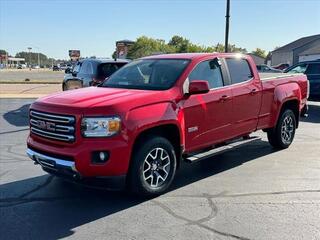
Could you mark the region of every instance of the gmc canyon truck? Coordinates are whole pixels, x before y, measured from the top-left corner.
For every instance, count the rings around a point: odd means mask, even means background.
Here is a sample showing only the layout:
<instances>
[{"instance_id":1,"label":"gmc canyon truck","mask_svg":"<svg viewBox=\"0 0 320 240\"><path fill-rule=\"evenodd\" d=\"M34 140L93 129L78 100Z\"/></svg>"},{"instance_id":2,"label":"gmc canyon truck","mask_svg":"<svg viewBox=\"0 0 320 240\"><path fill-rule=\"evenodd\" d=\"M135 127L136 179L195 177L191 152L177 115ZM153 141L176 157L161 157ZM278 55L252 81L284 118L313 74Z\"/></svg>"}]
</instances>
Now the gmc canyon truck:
<instances>
[{"instance_id":1,"label":"gmc canyon truck","mask_svg":"<svg viewBox=\"0 0 320 240\"><path fill-rule=\"evenodd\" d=\"M293 140L301 112L306 106L309 88L305 75L272 74L260 76L251 57L239 54L205 53L195 54L172 54L147 57L133 61L116 72L99 87L92 87L54 94L39 99L30 106L30 134L27 141L27 153L32 160L46 171L59 176L66 176L78 181L89 179L105 179L107 184L120 183L139 195L150 196L161 194L169 188L182 161L193 162L212 156L222 150L228 149L251 140L250 133L261 129L267 133L269 142L273 147L281 149L289 147Z\"/></svg>"}]
</instances>

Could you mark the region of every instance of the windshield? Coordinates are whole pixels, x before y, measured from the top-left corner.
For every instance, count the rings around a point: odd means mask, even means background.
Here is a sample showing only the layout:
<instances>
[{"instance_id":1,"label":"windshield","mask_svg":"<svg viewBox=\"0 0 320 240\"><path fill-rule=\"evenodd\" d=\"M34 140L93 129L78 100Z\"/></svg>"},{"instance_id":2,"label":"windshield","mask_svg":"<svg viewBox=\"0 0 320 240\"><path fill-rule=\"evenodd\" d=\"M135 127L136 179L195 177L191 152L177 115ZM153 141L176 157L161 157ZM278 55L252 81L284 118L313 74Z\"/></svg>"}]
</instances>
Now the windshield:
<instances>
[{"instance_id":1,"label":"windshield","mask_svg":"<svg viewBox=\"0 0 320 240\"><path fill-rule=\"evenodd\" d=\"M126 65L119 70L114 73L108 80L103 83L102 87L129 88L138 89L159 90L163 90L171 88L182 73L188 64L190 60L180 59L147 59L143 60L137 60L130 63Z\"/></svg>"},{"instance_id":2,"label":"windshield","mask_svg":"<svg viewBox=\"0 0 320 240\"><path fill-rule=\"evenodd\" d=\"M289 68L291 69L286 70L286 73L305 73L307 66L307 64L303 64L299 65L295 67Z\"/></svg>"}]
</instances>

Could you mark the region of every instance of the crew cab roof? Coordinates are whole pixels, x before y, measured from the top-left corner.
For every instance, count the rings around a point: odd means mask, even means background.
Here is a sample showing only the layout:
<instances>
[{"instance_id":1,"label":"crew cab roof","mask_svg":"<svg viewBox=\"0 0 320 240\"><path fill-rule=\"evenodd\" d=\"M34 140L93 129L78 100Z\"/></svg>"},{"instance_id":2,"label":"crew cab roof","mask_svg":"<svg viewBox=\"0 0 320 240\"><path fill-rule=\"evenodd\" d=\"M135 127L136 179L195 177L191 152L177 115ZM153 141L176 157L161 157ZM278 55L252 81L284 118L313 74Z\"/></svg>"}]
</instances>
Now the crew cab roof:
<instances>
[{"instance_id":1,"label":"crew cab roof","mask_svg":"<svg viewBox=\"0 0 320 240\"><path fill-rule=\"evenodd\" d=\"M188 59L192 60L201 59L205 57L211 57L209 56L216 57L228 57L247 56L240 53L220 53L214 52L212 53L184 53L168 54L154 55L141 58L144 59Z\"/></svg>"},{"instance_id":2,"label":"crew cab roof","mask_svg":"<svg viewBox=\"0 0 320 240\"><path fill-rule=\"evenodd\" d=\"M97 58L99 59L91 58L85 58L87 59L83 59L78 62L82 62L87 61L93 62L100 63L127 63L131 61L127 59L103 59L103 58L101 59Z\"/></svg>"}]
</instances>

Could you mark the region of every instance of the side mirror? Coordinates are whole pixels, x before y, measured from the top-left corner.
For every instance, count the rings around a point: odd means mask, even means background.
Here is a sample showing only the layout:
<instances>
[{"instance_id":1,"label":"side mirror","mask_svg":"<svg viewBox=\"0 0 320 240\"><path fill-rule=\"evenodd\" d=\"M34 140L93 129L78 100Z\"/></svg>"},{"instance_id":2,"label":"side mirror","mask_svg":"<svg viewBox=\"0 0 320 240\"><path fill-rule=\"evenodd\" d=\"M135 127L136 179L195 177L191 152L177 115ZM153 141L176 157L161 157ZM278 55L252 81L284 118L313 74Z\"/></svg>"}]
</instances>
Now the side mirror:
<instances>
[{"instance_id":1,"label":"side mirror","mask_svg":"<svg viewBox=\"0 0 320 240\"><path fill-rule=\"evenodd\" d=\"M189 95L198 94L208 93L210 90L209 86L207 81L201 80L195 80L189 83Z\"/></svg>"}]
</instances>

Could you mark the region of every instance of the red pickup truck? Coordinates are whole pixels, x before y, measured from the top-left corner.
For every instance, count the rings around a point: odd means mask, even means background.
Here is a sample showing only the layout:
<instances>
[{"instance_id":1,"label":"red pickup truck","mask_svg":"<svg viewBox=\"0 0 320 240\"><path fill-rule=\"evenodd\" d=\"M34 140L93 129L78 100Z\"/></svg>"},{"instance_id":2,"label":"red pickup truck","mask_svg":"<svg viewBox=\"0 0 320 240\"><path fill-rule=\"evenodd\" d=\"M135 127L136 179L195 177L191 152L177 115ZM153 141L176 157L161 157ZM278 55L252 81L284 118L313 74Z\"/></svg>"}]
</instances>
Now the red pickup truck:
<instances>
[{"instance_id":1,"label":"red pickup truck","mask_svg":"<svg viewBox=\"0 0 320 240\"><path fill-rule=\"evenodd\" d=\"M282 73L260 76L253 61L250 56L238 54L205 53L195 54L175 54L152 56L136 60L128 64L115 73L100 86L54 94L39 99L30 106L30 134L27 141L27 154L47 172L61 176L71 176L74 180L98 179L103 178L108 184L121 183L136 193L147 196L160 194L168 189L182 161L194 162L211 156L220 150L237 146L238 141L250 141L249 133L259 130L266 131L271 146L282 149L286 148L292 143L302 110L306 108L309 87L305 75L287 75Z\"/></svg>"}]
</instances>

